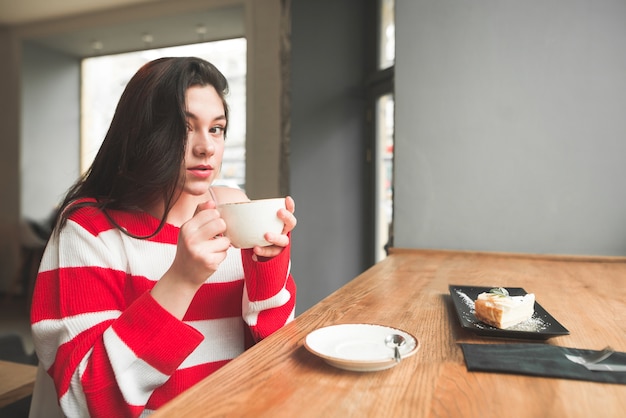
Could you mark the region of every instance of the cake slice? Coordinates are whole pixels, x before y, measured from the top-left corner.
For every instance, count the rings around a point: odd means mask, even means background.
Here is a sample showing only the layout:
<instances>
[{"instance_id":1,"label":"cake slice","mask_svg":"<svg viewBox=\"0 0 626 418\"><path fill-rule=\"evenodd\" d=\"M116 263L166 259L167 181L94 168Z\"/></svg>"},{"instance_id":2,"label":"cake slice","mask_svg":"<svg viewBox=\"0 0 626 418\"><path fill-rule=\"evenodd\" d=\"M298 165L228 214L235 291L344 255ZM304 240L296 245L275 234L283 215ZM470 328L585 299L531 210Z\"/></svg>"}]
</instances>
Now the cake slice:
<instances>
[{"instance_id":1,"label":"cake slice","mask_svg":"<svg viewBox=\"0 0 626 418\"><path fill-rule=\"evenodd\" d=\"M479 294L475 303L475 314L476 318L485 323L500 329L506 329L531 318L534 312L535 295L531 293L521 296L509 296L508 291L503 288L495 288L490 291Z\"/></svg>"}]
</instances>

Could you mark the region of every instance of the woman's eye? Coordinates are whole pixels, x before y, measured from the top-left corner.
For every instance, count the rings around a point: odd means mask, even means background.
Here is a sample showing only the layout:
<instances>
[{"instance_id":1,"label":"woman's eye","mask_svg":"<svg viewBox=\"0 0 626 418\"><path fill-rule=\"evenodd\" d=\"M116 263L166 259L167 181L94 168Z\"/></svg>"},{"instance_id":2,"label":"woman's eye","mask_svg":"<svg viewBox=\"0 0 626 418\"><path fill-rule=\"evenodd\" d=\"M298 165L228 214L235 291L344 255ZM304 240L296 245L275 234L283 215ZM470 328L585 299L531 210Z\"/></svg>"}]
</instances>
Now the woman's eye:
<instances>
[{"instance_id":1,"label":"woman's eye","mask_svg":"<svg viewBox=\"0 0 626 418\"><path fill-rule=\"evenodd\" d=\"M186 128L187 132L191 132L193 129L191 125L192 124L187 123L186 126Z\"/></svg>"},{"instance_id":2,"label":"woman's eye","mask_svg":"<svg viewBox=\"0 0 626 418\"><path fill-rule=\"evenodd\" d=\"M209 132L212 134L220 134L220 135L224 133L224 130L225 128L221 126L215 126L211 128L210 127Z\"/></svg>"}]
</instances>

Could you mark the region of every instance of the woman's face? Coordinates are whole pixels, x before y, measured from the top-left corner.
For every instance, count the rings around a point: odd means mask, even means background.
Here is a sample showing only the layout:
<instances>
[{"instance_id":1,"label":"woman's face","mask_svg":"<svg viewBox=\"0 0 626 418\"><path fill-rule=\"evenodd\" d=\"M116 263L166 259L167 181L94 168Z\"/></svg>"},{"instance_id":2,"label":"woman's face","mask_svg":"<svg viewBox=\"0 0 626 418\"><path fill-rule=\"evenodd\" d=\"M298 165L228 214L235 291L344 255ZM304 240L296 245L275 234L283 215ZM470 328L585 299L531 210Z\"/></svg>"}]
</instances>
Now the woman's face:
<instances>
[{"instance_id":1,"label":"woman's face","mask_svg":"<svg viewBox=\"0 0 626 418\"><path fill-rule=\"evenodd\" d=\"M185 156L183 167L183 176L185 181L182 192L196 196L204 195L213 181L217 178L222 162L225 141L224 132L227 122L223 102L213 86L195 86L188 89L186 93L187 140Z\"/></svg>"}]
</instances>

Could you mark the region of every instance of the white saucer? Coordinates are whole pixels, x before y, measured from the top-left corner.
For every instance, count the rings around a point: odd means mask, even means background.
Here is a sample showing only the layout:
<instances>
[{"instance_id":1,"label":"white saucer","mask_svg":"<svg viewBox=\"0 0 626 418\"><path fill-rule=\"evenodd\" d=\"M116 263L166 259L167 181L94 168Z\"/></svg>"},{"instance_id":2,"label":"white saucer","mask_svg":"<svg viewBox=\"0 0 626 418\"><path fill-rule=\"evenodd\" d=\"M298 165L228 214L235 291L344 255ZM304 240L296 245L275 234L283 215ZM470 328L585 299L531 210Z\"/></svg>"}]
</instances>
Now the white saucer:
<instances>
[{"instance_id":1,"label":"white saucer","mask_svg":"<svg viewBox=\"0 0 626 418\"><path fill-rule=\"evenodd\" d=\"M341 324L322 328L309 333L305 339L305 346L309 351L325 360L328 364L341 369L360 372L384 370L392 367L397 364L394 358L394 349L385 345L385 338L391 334L401 334L407 342L399 348L402 359L415 354L419 348L419 341L412 335L399 329L373 324Z\"/></svg>"}]
</instances>

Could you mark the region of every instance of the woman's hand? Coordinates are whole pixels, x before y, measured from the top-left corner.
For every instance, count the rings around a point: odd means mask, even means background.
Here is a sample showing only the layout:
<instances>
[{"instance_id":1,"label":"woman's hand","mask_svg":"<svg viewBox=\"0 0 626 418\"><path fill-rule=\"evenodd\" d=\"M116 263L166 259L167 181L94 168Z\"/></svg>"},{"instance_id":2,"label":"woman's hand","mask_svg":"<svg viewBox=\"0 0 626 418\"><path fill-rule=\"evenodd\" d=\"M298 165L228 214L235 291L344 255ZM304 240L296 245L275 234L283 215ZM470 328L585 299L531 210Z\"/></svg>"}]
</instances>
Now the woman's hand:
<instances>
[{"instance_id":1,"label":"woman's hand","mask_svg":"<svg viewBox=\"0 0 626 418\"><path fill-rule=\"evenodd\" d=\"M286 209L279 209L277 216L284 222L284 227L281 234L267 233L263 237L273 245L264 247L256 246L253 249L254 254L253 259L258 262L258 257L264 257L268 258L276 256L287 246L289 245L289 238L288 233L294 229L297 223L297 219L294 215L295 209L295 202L289 195L285 199L285 205Z\"/></svg>"},{"instance_id":2,"label":"woman's hand","mask_svg":"<svg viewBox=\"0 0 626 418\"><path fill-rule=\"evenodd\" d=\"M226 225L216 208L215 202L210 201L198 205L195 214L191 219L181 226L179 236L176 255L173 265L181 274L185 276L185 280L201 285L204 281L216 271L221 263L226 257L231 242L223 236L226 229Z\"/></svg>"},{"instance_id":3,"label":"woman's hand","mask_svg":"<svg viewBox=\"0 0 626 418\"><path fill-rule=\"evenodd\" d=\"M176 253L173 263L164 275L155 285L151 292L153 297L167 310L180 319L184 316L196 292L200 287L218 268L221 263L226 257L231 242L223 235L227 227L216 209L215 202L210 201L199 205L193 217L180 227Z\"/></svg>"}]
</instances>

